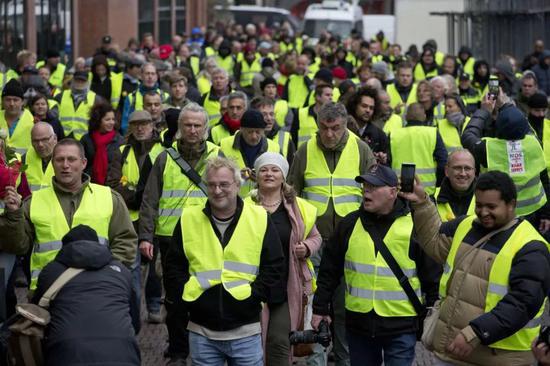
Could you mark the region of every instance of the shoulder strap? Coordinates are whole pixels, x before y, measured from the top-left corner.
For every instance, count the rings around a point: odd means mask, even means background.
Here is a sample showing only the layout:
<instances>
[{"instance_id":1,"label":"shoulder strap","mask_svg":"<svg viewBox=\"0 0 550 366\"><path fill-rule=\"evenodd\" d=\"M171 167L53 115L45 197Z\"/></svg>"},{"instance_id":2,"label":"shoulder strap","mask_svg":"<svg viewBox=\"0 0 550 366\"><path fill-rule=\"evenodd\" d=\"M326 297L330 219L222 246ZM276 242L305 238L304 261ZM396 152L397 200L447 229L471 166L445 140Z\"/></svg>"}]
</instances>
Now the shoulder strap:
<instances>
[{"instance_id":1,"label":"shoulder strap","mask_svg":"<svg viewBox=\"0 0 550 366\"><path fill-rule=\"evenodd\" d=\"M368 232L373 240L375 246L386 262L399 282L418 315L421 316L426 312L426 307L423 305L410 284L409 279L404 273L380 236L377 228L373 224L368 222L365 217L361 214L361 220L364 227L369 228Z\"/></svg>"},{"instance_id":2,"label":"shoulder strap","mask_svg":"<svg viewBox=\"0 0 550 366\"><path fill-rule=\"evenodd\" d=\"M126 160L132 147L130 144L126 144L124 148L121 155L122 155L122 159L121 160L123 165Z\"/></svg>"},{"instance_id":3,"label":"shoulder strap","mask_svg":"<svg viewBox=\"0 0 550 366\"><path fill-rule=\"evenodd\" d=\"M205 185L200 176L189 164L186 160L182 158L178 151L176 151L173 147L167 148L167 152L170 156L178 165L181 169L184 174L196 185L207 195L207 190Z\"/></svg>"},{"instance_id":4,"label":"shoulder strap","mask_svg":"<svg viewBox=\"0 0 550 366\"><path fill-rule=\"evenodd\" d=\"M86 269L80 268L69 267L60 275L48 289L41 298L38 305L44 308L49 308L50 301L53 300L64 285L77 275Z\"/></svg>"}]
</instances>

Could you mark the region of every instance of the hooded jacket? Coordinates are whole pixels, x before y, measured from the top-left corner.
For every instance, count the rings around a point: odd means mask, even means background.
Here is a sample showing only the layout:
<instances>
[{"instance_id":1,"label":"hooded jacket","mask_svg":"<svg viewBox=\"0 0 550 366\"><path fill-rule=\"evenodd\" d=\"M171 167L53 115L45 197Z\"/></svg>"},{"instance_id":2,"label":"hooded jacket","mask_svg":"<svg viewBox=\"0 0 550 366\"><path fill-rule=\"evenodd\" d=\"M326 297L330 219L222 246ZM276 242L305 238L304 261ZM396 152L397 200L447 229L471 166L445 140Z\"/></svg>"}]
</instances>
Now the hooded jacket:
<instances>
[{"instance_id":1,"label":"hooded jacket","mask_svg":"<svg viewBox=\"0 0 550 366\"><path fill-rule=\"evenodd\" d=\"M84 268L85 271L77 275L66 284L51 303L50 308L51 321L47 328L44 341L46 365L87 365L91 364L112 365L140 365L140 353L132 323L132 317L139 317L139 310L130 307L136 295L133 290L131 273L121 263L114 259L108 247L92 240L77 240L63 245L55 260L44 268L39 277L37 289L32 302L36 303L67 267ZM84 226L78 226L74 231Z\"/></svg>"},{"instance_id":2,"label":"hooded jacket","mask_svg":"<svg viewBox=\"0 0 550 366\"><path fill-rule=\"evenodd\" d=\"M539 90L544 91L546 95L550 95L550 66L544 62L545 58L550 58L550 50L545 50L541 55L539 60L539 64L534 66L532 70L535 74L537 79Z\"/></svg>"}]
</instances>

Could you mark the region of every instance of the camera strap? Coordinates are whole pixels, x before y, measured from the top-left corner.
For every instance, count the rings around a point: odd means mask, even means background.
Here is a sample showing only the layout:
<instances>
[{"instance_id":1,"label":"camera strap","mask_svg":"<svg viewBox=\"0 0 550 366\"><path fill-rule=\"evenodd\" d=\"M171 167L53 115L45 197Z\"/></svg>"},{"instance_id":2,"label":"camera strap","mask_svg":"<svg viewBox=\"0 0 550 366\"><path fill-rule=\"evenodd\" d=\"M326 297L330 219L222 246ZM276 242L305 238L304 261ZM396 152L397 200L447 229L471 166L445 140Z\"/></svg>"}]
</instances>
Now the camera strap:
<instances>
[{"instance_id":1,"label":"camera strap","mask_svg":"<svg viewBox=\"0 0 550 366\"><path fill-rule=\"evenodd\" d=\"M380 253L388 265L412 304L418 316L424 315L426 311L426 307L421 302L411 285L408 278L402 270L382 239L378 230L374 224L368 221L364 215L360 215L363 226L368 232L372 239L376 248Z\"/></svg>"},{"instance_id":2,"label":"camera strap","mask_svg":"<svg viewBox=\"0 0 550 366\"><path fill-rule=\"evenodd\" d=\"M172 147L167 149L167 152L170 156L178 165L181 169L182 173L186 175L190 180L202 190L205 195L208 194L206 186L199 175L196 170L191 167L187 161L181 157L180 153Z\"/></svg>"}]
</instances>

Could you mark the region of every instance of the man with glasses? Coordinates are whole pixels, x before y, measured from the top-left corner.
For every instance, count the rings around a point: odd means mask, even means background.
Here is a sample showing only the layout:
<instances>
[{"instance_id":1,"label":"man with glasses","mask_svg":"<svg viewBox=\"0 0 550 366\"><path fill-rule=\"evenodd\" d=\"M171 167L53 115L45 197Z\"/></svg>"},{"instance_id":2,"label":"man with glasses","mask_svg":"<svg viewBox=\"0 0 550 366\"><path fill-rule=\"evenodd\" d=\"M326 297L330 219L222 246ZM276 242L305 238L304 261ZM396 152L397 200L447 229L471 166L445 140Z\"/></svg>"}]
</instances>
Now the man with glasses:
<instances>
[{"instance_id":1,"label":"man with glasses","mask_svg":"<svg viewBox=\"0 0 550 366\"><path fill-rule=\"evenodd\" d=\"M51 125L45 122L36 122L31 130L31 142L32 146L23 157L23 163L27 165L26 174L30 189L34 192L43 188L50 186L54 171L51 163L51 159L54 147L57 143L57 137Z\"/></svg>"},{"instance_id":2,"label":"man with glasses","mask_svg":"<svg viewBox=\"0 0 550 366\"><path fill-rule=\"evenodd\" d=\"M200 177L204 171L207 160L218 155L219 147L206 141L208 121L207 113L204 109L195 103L189 103L180 114L178 122L178 130L174 144L168 149L158 155L152 166L146 160L141 172L141 176L148 177L144 190L139 216L139 246L141 255L150 260L153 259L155 245L160 251L162 268L166 266L167 252L176 224L184 209L193 206L203 206L206 200L206 188L201 182ZM181 294L172 296L168 293L164 302L167 312L166 321L169 338L169 345L165 355L170 358L173 365L184 364L189 352L187 336L185 329L187 322L187 313L174 305L181 298ZM140 177L137 191L145 183ZM167 277L163 277L165 288ZM146 174L147 169L151 170L150 174Z\"/></svg>"},{"instance_id":3,"label":"man with glasses","mask_svg":"<svg viewBox=\"0 0 550 366\"><path fill-rule=\"evenodd\" d=\"M263 366L260 318L262 303L275 304L285 301L284 268L284 257L280 240L274 224L262 207L246 203L238 196L240 188L240 169L234 162L225 158L217 157L207 161L204 177L208 193L207 204L186 208L177 222L168 252L164 274L167 298L172 299L189 313L189 345L193 365L222 365L226 362L231 365Z\"/></svg>"},{"instance_id":4,"label":"man with glasses","mask_svg":"<svg viewBox=\"0 0 550 366\"><path fill-rule=\"evenodd\" d=\"M470 215L474 214L475 207L474 188L476 179L475 174L475 160L471 153L467 149L454 150L449 156L445 169L445 176L442 181L441 186L437 188L434 196L438 211L442 221L445 222L464 215Z\"/></svg>"}]
</instances>

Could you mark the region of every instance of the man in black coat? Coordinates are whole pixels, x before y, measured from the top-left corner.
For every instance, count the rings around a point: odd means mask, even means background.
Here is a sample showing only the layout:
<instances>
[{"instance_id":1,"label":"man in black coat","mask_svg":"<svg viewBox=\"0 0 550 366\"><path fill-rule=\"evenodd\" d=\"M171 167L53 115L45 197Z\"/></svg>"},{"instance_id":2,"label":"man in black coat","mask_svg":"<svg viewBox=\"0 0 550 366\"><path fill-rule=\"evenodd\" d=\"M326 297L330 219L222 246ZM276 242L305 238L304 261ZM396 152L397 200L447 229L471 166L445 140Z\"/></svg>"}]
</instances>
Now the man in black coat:
<instances>
[{"instance_id":1,"label":"man in black coat","mask_svg":"<svg viewBox=\"0 0 550 366\"><path fill-rule=\"evenodd\" d=\"M47 328L44 341L45 365L93 364L110 365L140 365L140 353L132 323L140 315L132 308L134 292L130 273L126 267L113 258L108 246L100 244L96 232L88 226L78 225L62 238L63 246L54 260L45 267L40 274L36 291L33 297L33 302L38 303L41 297L60 275L69 267L84 268L84 272L80 273L64 285L50 305L51 321Z\"/></svg>"}]
</instances>

